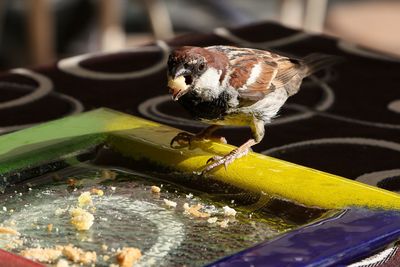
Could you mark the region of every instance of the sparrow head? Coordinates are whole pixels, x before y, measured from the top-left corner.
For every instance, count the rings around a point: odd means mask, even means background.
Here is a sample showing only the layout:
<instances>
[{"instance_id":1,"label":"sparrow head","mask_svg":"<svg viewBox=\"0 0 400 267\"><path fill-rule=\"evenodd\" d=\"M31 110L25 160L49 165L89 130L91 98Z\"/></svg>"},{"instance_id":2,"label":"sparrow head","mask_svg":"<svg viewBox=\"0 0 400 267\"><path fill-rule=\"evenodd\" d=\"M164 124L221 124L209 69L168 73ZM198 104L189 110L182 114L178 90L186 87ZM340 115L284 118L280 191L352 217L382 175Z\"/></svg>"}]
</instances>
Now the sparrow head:
<instances>
[{"instance_id":1,"label":"sparrow head","mask_svg":"<svg viewBox=\"0 0 400 267\"><path fill-rule=\"evenodd\" d=\"M168 86L173 96L173 100L177 100L182 96L190 91L196 91L196 93L204 94L206 98L210 98L210 96L215 96L220 90L221 84L226 74L229 63L227 55L214 47L208 47L204 48L198 47L184 46L173 51L170 56L168 62Z\"/></svg>"},{"instance_id":2,"label":"sparrow head","mask_svg":"<svg viewBox=\"0 0 400 267\"><path fill-rule=\"evenodd\" d=\"M184 46L173 51L169 57L168 62L168 84L169 90L172 95L174 100L178 100L182 96L188 92L193 87L196 82L206 70L208 61L207 60L209 53L206 49L198 47L194 47Z\"/></svg>"}]
</instances>

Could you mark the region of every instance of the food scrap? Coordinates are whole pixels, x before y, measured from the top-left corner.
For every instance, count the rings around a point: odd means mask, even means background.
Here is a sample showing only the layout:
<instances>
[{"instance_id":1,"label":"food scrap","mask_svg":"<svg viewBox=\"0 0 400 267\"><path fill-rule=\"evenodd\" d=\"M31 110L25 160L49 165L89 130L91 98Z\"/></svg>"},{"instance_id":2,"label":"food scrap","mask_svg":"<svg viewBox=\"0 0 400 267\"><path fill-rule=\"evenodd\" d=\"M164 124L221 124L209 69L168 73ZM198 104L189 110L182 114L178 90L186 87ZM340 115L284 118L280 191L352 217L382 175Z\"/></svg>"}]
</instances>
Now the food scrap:
<instances>
[{"instance_id":1,"label":"food scrap","mask_svg":"<svg viewBox=\"0 0 400 267\"><path fill-rule=\"evenodd\" d=\"M103 196L104 195L104 191L100 189L94 188L92 188L90 192L93 194L95 194L99 196Z\"/></svg>"},{"instance_id":2,"label":"food scrap","mask_svg":"<svg viewBox=\"0 0 400 267\"><path fill-rule=\"evenodd\" d=\"M78 183L78 180L74 178L68 178L67 181L68 186L72 187L76 187Z\"/></svg>"},{"instance_id":3,"label":"food scrap","mask_svg":"<svg viewBox=\"0 0 400 267\"><path fill-rule=\"evenodd\" d=\"M224 215L227 217L234 217L236 214L237 213L235 209L229 207L229 206L225 206L223 207L224 213Z\"/></svg>"},{"instance_id":4,"label":"food scrap","mask_svg":"<svg viewBox=\"0 0 400 267\"><path fill-rule=\"evenodd\" d=\"M94 216L90 213L83 209L78 207L79 208L75 208L70 211L71 218L70 222L74 225L77 230L88 230L93 224L94 220Z\"/></svg>"},{"instance_id":5,"label":"food scrap","mask_svg":"<svg viewBox=\"0 0 400 267\"><path fill-rule=\"evenodd\" d=\"M85 264L89 264L94 263L97 261L97 257L96 252L92 251L85 251L70 244L70 245L58 247L61 251L62 249L62 254L70 260L76 263Z\"/></svg>"},{"instance_id":6,"label":"food scrap","mask_svg":"<svg viewBox=\"0 0 400 267\"><path fill-rule=\"evenodd\" d=\"M0 234L6 234L15 235L19 235L21 234L17 231L11 228L7 227L0 227Z\"/></svg>"},{"instance_id":7,"label":"food scrap","mask_svg":"<svg viewBox=\"0 0 400 267\"><path fill-rule=\"evenodd\" d=\"M218 218L216 217L211 217L206 221L211 224L212 224L217 222Z\"/></svg>"},{"instance_id":8,"label":"food scrap","mask_svg":"<svg viewBox=\"0 0 400 267\"><path fill-rule=\"evenodd\" d=\"M81 207L89 206L93 206L93 202L91 197L90 192L83 192L78 198L78 205Z\"/></svg>"},{"instance_id":9,"label":"food scrap","mask_svg":"<svg viewBox=\"0 0 400 267\"><path fill-rule=\"evenodd\" d=\"M123 267L131 267L134 263L140 259L142 255L140 250L136 248L128 247L124 247L122 250L117 253L117 260L120 266Z\"/></svg>"},{"instance_id":10,"label":"food scrap","mask_svg":"<svg viewBox=\"0 0 400 267\"><path fill-rule=\"evenodd\" d=\"M48 263L52 263L56 261L62 254L61 250L57 249L47 248L27 248L29 249L25 249L20 252L20 255L26 258L36 261Z\"/></svg>"},{"instance_id":11,"label":"food scrap","mask_svg":"<svg viewBox=\"0 0 400 267\"><path fill-rule=\"evenodd\" d=\"M151 192L155 194L156 194L160 193L161 189L160 187L156 186L152 185L154 186L151 186Z\"/></svg>"},{"instance_id":12,"label":"food scrap","mask_svg":"<svg viewBox=\"0 0 400 267\"><path fill-rule=\"evenodd\" d=\"M62 259L58 260L58 261L55 267L68 267L70 266L67 260L63 259Z\"/></svg>"},{"instance_id":13,"label":"food scrap","mask_svg":"<svg viewBox=\"0 0 400 267\"><path fill-rule=\"evenodd\" d=\"M185 213L187 213L194 217L201 218L206 218L210 217L210 214L206 212L202 212L199 210L203 208L204 207L200 204L190 206L188 203L185 203L183 206Z\"/></svg>"},{"instance_id":14,"label":"food scrap","mask_svg":"<svg viewBox=\"0 0 400 267\"><path fill-rule=\"evenodd\" d=\"M48 232L52 232L53 226L53 224L48 224L47 227Z\"/></svg>"},{"instance_id":15,"label":"food scrap","mask_svg":"<svg viewBox=\"0 0 400 267\"><path fill-rule=\"evenodd\" d=\"M170 207L175 208L176 208L177 204L176 202L168 200L169 199L164 199L164 203L169 207L172 208Z\"/></svg>"},{"instance_id":16,"label":"food scrap","mask_svg":"<svg viewBox=\"0 0 400 267\"><path fill-rule=\"evenodd\" d=\"M102 171L101 178L104 179L112 179L112 180L116 178L117 174L113 171L104 169Z\"/></svg>"},{"instance_id":17,"label":"food scrap","mask_svg":"<svg viewBox=\"0 0 400 267\"><path fill-rule=\"evenodd\" d=\"M229 220L226 219L220 222L217 222L217 223L221 228L225 228L229 226L228 225Z\"/></svg>"}]
</instances>

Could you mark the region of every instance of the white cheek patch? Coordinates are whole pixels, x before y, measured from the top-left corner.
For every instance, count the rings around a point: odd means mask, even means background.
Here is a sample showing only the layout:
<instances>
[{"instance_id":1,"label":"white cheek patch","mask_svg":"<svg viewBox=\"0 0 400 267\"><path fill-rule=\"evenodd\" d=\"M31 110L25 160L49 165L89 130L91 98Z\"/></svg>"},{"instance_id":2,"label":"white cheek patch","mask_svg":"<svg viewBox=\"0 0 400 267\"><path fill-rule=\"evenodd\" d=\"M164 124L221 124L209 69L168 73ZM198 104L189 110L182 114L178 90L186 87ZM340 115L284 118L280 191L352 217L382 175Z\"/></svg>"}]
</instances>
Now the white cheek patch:
<instances>
[{"instance_id":1,"label":"white cheek patch","mask_svg":"<svg viewBox=\"0 0 400 267\"><path fill-rule=\"evenodd\" d=\"M217 97L223 89L222 88L219 83L220 77L222 72L218 71L214 68L209 68L202 74L196 82L194 90L200 95L204 97L206 99L211 99Z\"/></svg>"}]
</instances>

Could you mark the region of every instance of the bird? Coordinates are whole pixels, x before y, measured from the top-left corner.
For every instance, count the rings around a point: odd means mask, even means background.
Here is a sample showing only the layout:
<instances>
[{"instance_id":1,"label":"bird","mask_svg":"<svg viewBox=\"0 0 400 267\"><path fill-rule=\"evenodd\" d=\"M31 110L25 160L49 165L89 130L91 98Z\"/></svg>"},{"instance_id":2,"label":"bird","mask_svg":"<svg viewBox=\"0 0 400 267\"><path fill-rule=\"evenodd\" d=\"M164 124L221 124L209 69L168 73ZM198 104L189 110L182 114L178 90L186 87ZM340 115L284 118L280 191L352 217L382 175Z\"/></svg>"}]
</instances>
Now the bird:
<instances>
[{"instance_id":1,"label":"bird","mask_svg":"<svg viewBox=\"0 0 400 267\"><path fill-rule=\"evenodd\" d=\"M230 46L215 45L206 47L184 46L174 49L169 55L167 65L167 86L173 100L178 102L189 112L192 117L210 125L195 135L182 131L171 140L171 147L174 143L185 144L190 143L195 140L211 139L215 131L223 126L229 125L250 127L252 135L247 141L224 156L214 156L207 161L202 173L206 173L222 165L226 167L237 159L246 155L252 147L263 140L265 133L265 125L271 122L289 97L297 93L304 78L337 62L339 57L318 53L312 53L302 58L288 57L271 51Z\"/></svg>"}]
</instances>

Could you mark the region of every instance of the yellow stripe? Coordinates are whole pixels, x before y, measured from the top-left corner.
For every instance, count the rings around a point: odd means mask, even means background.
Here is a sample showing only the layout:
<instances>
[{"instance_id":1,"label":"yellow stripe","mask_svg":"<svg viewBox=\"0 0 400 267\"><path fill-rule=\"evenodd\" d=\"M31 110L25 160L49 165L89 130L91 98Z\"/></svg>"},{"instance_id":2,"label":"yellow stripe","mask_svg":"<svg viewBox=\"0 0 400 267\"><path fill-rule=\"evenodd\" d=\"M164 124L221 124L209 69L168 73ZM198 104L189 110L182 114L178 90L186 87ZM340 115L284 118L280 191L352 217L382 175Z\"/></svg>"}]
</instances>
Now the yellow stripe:
<instances>
[{"instance_id":1,"label":"yellow stripe","mask_svg":"<svg viewBox=\"0 0 400 267\"><path fill-rule=\"evenodd\" d=\"M209 174L213 178L238 187L256 192L264 192L272 196L287 199L305 205L332 209L353 206L362 206L374 208L400 209L400 195L337 176L255 153L250 154L235 161L227 169L221 168ZM232 150L232 146L211 142L197 142L192 149L172 149L169 145L170 141L180 130L119 113L115 113L115 117L108 123L107 131L112 131L110 140L115 147L126 155L136 158L141 157L149 159L160 165L172 167L180 171L191 172L201 170L208 158L216 154L222 155Z\"/></svg>"}]
</instances>

